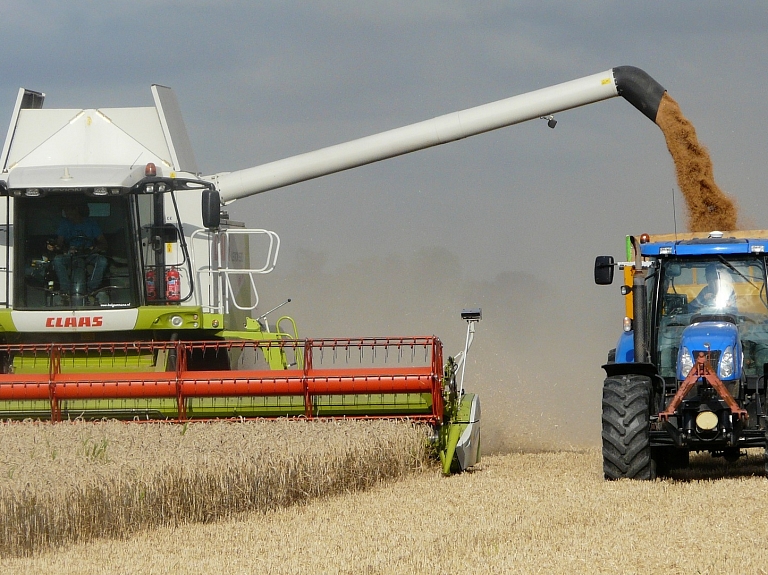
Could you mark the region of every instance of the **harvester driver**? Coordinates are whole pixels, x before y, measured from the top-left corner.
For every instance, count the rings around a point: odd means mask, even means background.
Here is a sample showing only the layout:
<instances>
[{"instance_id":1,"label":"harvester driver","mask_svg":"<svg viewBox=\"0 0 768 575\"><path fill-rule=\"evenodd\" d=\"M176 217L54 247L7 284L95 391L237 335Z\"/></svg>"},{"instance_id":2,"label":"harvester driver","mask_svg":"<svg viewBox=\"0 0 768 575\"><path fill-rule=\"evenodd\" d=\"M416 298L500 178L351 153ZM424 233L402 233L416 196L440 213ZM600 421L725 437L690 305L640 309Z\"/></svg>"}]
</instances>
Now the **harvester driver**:
<instances>
[{"instance_id":1,"label":"harvester driver","mask_svg":"<svg viewBox=\"0 0 768 575\"><path fill-rule=\"evenodd\" d=\"M59 283L60 291L64 297L72 295L73 283L78 296L93 292L100 287L107 264L107 260L103 253L107 248L107 242L97 222L91 219L87 203L64 206L64 217L60 222L57 234L56 247L60 253L54 257L54 267ZM89 275L87 272L89 265L92 269Z\"/></svg>"},{"instance_id":2,"label":"harvester driver","mask_svg":"<svg viewBox=\"0 0 768 575\"><path fill-rule=\"evenodd\" d=\"M737 312L736 297L732 278L729 272L721 268L715 264L707 264L705 271L705 276L707 284L689 304L689 312L709 311L727 313L733 313Z\"/></svg>"}]
</instances>

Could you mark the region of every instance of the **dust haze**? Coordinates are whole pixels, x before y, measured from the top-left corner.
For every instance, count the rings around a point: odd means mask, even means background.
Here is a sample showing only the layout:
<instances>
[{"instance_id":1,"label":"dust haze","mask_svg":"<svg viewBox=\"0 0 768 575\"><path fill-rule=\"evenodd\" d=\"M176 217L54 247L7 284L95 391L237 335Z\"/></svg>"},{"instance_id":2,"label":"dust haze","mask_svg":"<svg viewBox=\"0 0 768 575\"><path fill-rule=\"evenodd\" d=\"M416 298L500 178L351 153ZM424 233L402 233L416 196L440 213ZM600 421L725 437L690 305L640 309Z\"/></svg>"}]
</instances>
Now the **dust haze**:
<instances>
[{"instance_id":1,"label":"dust haze","mask_svg":"<svg viewBox=\"0 0 768 575\"><path fill-rule=\"evenodd\" d=\"M467 326L458 317L463 307L482 307L483 314L467 364L465 389L481 394L483 450L490 453L571 448L596 444L599 438L601 373L596 374L600 322L572 305L575 293L566 293L567 284L553 285L524 271L502 271L490 280L475 281L466 277L459 257L443 247L424 247L408 255L370 256L337 269L329 269L325 253L301 250L292 269L275 281L268 281L261 300L269 302L267 309L289 297L294 301L287 313L301 320L300 337L439 336L443 342L446 357L462 350ZM712 162L706 148L699 143L693 125L682 113L676 101L664 93L655 122L661 128L674 163L679 187L687 205L688 225L690 231L737 230L737 209L733 200L723 193L714 181Z\"/></svg>"},{"instance_id":2,"label":"dust haze","mask_svg":"<svg viewBox=\"0 0 768 575\"><path fill-rule=\"evenodd\" d=\"M465 307L481 307L483 312L468 359L464 385L467 390L481 394L483 453L561 449L598 444L600 435L600 392L603 376L599 366L608 350L596 349L595 341L599 323L582 318L565 304L570 300L565 291L523 271L503 271L490 280L476 281L465 277L458 257L442 247L424 247L409 255L372 256L337 269L328 269L324 253L302 250L294 267L278 277L271 277L260 290L261 309L269 309L289 296L293 301L279 311L297 319L300 337L438 336L444 344L444 356L454 355L463 349L467 324L459 316Z\"/></svg>"},{"instance_id":3,"label":"dust haze","mask_svg":"<svg viewBox=\"0 0 768 575\"><path fill-rule=\"evenodd\" d=\"M269 309L290 297L292 304L281 311L300 320L300 337L437 336L443 341L445 357L462 351L467 327L458 314L464 307L482 307L483 314L468 361L465 389L480 393L482 408L483 452L505 452L572 448L600 443L602 369L609 345L605 345L605 323L598 320L600 310L581 304L567 269L545 280L527 271L500 270L492 279L473 280L466 274L459 256L443 247L425 247L405 253L371 256L331 270L326 255L320 251L302 250L290 269L270 278L261 292L262 309ZM687 205L688 227L693 231L736 230L737 206L715 183L711 158L706 148L699 143L694 126L682 113L676 101L664 93L656 117L673 160L680 190Z\"/></svg>"}]
</instances>

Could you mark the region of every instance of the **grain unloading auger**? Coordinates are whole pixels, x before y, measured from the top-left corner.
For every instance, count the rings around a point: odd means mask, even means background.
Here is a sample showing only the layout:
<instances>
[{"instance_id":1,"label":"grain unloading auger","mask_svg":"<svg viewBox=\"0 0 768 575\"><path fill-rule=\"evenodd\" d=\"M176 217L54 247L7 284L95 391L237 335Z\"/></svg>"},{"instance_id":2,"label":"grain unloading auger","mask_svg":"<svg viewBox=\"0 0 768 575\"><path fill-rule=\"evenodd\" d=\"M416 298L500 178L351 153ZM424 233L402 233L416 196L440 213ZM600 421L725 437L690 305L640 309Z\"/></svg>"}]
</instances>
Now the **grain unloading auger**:
<instances>
[{"instance_id":1,"label":"grain unloading auger","mask_svg":"<svg viewBox=\"0 0 768 575\"><path fill-rule=\"evenodd\" d=\"M266 313L254 318L258 303L257 278L275 268L281 240L272 230L247 229L221 211L222 206L240 198L533 119L544 118L554 127L553 113L621 95L651 118L664 90L643 71L628 66L619 68L290 158L231 173L200 176L175 96L169 88L152 85L153 108L43 109L44 94L20 89L0 160L0 241L0 338L0 418L42 418L207 419L217 417L405 417L434 425L445 470L471 467L479 458L479 398L454 382L469 347L443 364L441 342L435 337L300 340L293 319L284 315L271 324ZM480 311L467 310L469 343Z\"/></svg>"}]
</instances>

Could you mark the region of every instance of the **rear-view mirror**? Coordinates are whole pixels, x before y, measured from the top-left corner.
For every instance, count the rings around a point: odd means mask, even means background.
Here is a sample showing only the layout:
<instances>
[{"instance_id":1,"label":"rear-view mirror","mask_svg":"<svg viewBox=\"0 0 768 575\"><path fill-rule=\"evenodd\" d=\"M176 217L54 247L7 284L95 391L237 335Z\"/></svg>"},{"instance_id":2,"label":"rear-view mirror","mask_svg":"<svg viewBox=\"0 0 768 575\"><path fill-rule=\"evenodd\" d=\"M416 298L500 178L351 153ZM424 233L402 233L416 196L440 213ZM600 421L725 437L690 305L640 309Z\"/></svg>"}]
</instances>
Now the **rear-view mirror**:
<instances>
[{"instance_id":1,"label":"rear-view mirror","mask_svg":"<svg viewBox=\"0 0 768 575\"><path fill-rule=\"evenodd\" d=\"M221 219L221 205L219 193L215 190L205 189L202 193L202 221L205 228L211 229L220 227Z\"/></svg>"},{"instance_id":2,"label":"rear-view mirror","mask_svg":"<svg viewBox=\"0 0 768 575\"><path fill-rule=\"evenodd\" d=\"M611 256L598 256L595 261L594 273L595 283L599 285L609 285L613 282L614 268L614 258Z\"/></svg>"}]
</instances>

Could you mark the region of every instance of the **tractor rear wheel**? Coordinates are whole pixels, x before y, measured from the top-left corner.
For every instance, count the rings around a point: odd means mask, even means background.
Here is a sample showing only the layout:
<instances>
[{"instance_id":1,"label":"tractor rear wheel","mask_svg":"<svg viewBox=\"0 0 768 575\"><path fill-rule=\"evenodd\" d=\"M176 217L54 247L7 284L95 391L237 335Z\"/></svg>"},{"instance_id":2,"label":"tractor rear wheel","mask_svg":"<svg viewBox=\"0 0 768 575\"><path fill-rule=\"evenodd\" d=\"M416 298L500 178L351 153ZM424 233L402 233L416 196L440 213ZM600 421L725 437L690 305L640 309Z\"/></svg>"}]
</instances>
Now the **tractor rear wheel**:
<instances>
[{"instance_id":1,"label":"tractor rear wheel","mask_svg":"<svg viewBox=\"0 0 768 575\"><path fill-rule=\"evenodd\" d=\"M650 421L651 381L648 377L636 375L607 377L604 382L602 408L602 447L604 475L606 479L617 479L624 478L648 480L656 478L655 464L651 456L650 439Z\"/></svg>"}]
</instances>

